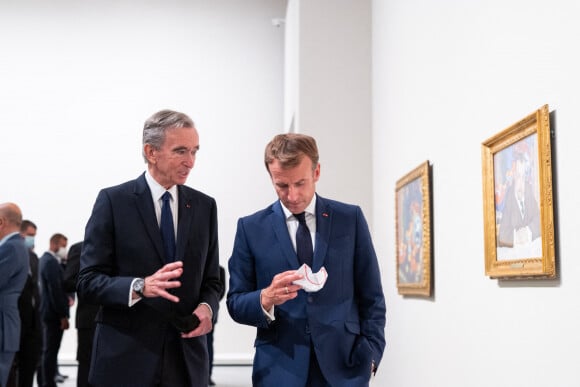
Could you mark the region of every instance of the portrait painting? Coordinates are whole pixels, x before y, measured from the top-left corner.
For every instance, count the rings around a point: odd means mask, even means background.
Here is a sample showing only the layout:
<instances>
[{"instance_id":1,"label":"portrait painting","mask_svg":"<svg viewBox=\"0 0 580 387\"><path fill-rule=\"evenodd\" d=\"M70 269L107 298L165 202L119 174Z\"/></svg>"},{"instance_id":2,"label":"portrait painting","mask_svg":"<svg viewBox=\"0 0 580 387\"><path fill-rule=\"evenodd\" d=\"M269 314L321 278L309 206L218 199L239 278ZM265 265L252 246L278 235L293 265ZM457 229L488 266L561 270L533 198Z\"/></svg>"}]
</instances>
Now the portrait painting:
<instances>
[{"instance_id":1,"label":"portrait painting","mask_svg":"<svg viewBox=\"0 0 580 387\"><path fill-rule=\"evenodd\" d=\"M495 212L496 216L497 244L497 260L516 259L522 259L530 257L542 257L542 242L540 214L540 205L537 144L537 133L533 133L494 155Z\"/></svg>"},{"instance_id":2,"label":"portrait painting","mask_svg":"<svg viewBox=\"0 0 580 387\"><path fill-rule=\"evenodd\" d=\"M555 255L552 192L551 147L549 116L548 106L546 105L489 139L482 144L484 211L485 255L486 274L495 278L555 277Z\"/></svg>"},{"instance_id":3,"label":"portrait painting","mask_svg":"<svg viewBox=\"0 0 580 387\"><path fill-rule=\"evenodd\" d=\"M426 161L397 181L396 192L396 227L397 285L399 294L430 296L431 292L431 267L430 194L429 163Z\"/></svg>"}]
</instances>

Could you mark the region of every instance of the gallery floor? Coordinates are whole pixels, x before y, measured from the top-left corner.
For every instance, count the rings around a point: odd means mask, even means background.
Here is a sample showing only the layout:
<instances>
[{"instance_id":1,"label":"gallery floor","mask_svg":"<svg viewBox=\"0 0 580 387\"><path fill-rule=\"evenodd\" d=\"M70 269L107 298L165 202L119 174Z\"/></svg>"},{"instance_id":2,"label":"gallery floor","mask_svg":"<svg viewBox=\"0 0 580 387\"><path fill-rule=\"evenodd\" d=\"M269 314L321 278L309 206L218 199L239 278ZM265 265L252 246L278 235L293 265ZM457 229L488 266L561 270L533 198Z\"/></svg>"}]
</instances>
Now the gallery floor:
<instances>
[{"instance_id":1,"label":"gallery floor","mask_svg":"<svg viewBox=\"0 0 580 387\"><path fill-rule=\"evenodd\" d=\"M237 366L215 365L213 372L213 381L215 382L217 387L252 387L251 378L252 366ZM76 374L77 370L76 366L62 365L59 368L61 373L69 376L64 383L58 384L58 386L67 387L76 387Z\"/></svg>"}]
</instances>

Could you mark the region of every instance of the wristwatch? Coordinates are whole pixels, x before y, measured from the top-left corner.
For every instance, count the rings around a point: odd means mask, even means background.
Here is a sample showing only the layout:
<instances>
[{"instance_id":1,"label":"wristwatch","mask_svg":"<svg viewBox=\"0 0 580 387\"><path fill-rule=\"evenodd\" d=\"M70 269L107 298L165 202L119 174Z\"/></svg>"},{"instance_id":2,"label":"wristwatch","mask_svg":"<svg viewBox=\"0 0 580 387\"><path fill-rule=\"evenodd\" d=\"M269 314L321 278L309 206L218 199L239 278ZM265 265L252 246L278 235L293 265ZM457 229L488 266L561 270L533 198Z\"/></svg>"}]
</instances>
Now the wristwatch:
<instances>
[{"instance_id":1,"label":"wristwatch","mask_svg":"<svg viewBox=\"0 0 580 387\"><path fill-rule=\"evenodd\" d=\"M138 295L143 298L144 296L143 292L144 292L145 287L145 283L144 279L140 278L136 278L133 282L132 286L132 290Z\"/></svg>"}]
</instances>

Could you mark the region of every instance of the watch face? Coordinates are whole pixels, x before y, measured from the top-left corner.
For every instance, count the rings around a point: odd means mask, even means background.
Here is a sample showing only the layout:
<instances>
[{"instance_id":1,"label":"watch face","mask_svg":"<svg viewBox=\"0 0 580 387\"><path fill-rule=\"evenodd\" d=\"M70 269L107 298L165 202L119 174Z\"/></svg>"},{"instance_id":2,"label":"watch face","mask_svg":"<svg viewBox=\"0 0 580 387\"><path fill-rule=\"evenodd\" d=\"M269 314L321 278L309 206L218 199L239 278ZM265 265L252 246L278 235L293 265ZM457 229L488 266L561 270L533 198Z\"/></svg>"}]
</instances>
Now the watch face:
<instances>
[{"instance_id":1,"label":"watch face","mask_svg":"<svg viewBox=\"0 0 580 387\"><path fill-rule=\"evenodd\" d=\"M134 291L140 295L143 290L144 284L144 280L140 279L138 279L134 282L133 289Z\"/></svg>"}]
</instances>

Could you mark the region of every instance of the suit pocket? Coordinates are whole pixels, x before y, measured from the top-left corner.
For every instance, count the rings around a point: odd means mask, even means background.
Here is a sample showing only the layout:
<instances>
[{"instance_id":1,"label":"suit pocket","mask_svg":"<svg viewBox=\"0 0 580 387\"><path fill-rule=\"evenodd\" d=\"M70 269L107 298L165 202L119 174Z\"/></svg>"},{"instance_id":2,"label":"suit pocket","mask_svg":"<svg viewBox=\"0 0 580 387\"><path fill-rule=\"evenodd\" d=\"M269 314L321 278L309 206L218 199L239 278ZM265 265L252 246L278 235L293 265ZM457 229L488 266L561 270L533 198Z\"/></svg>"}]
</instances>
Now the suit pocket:
<instances>
[{"instance_id":1,"label":"suit pocket","mask_svg":"<svg viewBox=\"0 0 580 387\"><path fill-rule=\"evenodd\" d=\"M348 364L351 367L355 367L368 364L369 370L372 359L372 349L368 340L364 335L360 335L360 325L358 322L350 321L346 321L345 324L346 330L350 333L356 336L353 343L350 353Z\"/></svg>"}]
</instances>

